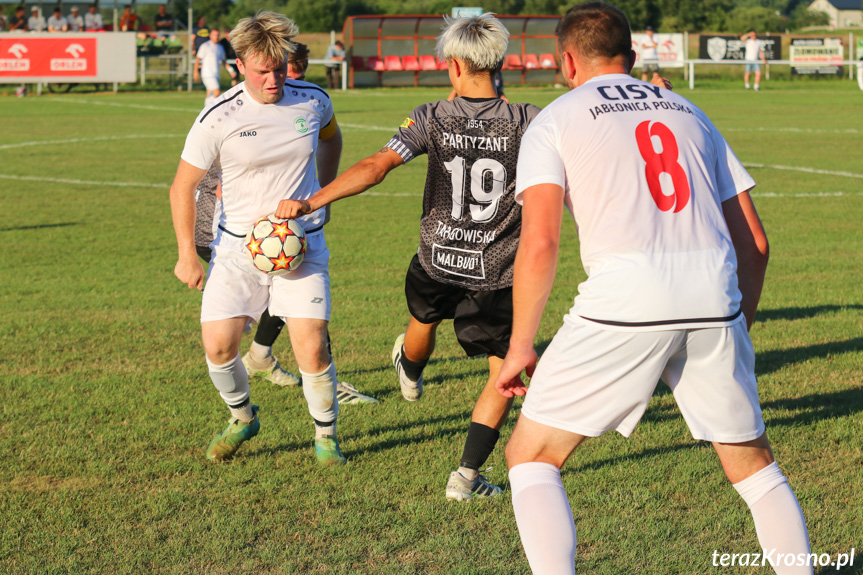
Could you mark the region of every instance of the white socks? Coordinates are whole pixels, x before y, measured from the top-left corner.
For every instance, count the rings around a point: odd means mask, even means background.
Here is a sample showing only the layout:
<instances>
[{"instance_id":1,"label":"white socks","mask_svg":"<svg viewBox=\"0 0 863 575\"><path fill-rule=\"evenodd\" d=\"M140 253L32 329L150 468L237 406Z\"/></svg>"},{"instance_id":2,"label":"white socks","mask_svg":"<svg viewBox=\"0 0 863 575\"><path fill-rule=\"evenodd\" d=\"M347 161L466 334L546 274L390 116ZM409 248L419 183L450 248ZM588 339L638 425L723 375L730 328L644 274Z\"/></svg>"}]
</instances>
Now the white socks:
<instances>
[{"instance_id":1,"label":"white socks","mask_svg":"<svg viewBox=\"0 0 863 575\"><path fill-rule=\"evenodd\" d=\"M210 361L208 357L206 359L211 379L226 404L237 406L247 402L249 398L249 382L247 372L238 353L234 359L225 364L217 365ZM251 421L252 417L247 420Z\"/></svg>"},{"instance_id":2,"label":"white socks","mask_svg":"<svg viewBox=\"0 0 863 575\"><path fill-rule=\"evenodd\" d=\"M509 472L513 506L522 543L533 573L544 575L573 575L576 544L576 530L569 502L562 484L559 469L551 464L531 462L514 466Z\"/></svg>"},{"instance_id":3,"label":"white socks","mask_svg":"<svg viewBox=\"0 0 863 575\"><path fill-rule=\"evenodd\" d=\"M796 559L798 555L808 555L810 551L809 539L804 517L797 500L785 478L775 462L742 481L733 485L750 509L755 525L758 539L766 558L771 564L778 575L796 575L813 574L812 566L798 565Z\"/></svg>"},{"instance_id":4,"label":"white socks","mask_svg":"<svg viewBox=\"0 0 863 575\"><path fill-rule=\"evenodd\" d=\"M338 403L336 397L337 376L335 366L333 362L322 372L315 374L311 374L301 371L303 392L308 405L309 414L317 421L322 422L336 421L338 412Z\"/></svg>"},{"instance_id":5,"label":"white socks","mask_svg":"<svg viewBox=\"0 0 863 575\"><path fill-rule=\"evenodd\" d=\"M577 536L570 505L561 481L559 469L551 464L533 462L516 465L509 472L514 512L523 546L533 573L545 575L573 575ZM810 553L809 540L804 518L796 498L777 464L773 463L745 480L733 485L751 510L759 541L764 553L777 575L812 575L812 566L797 565L797 559Z\"/></svg>"},{"instance_id":6,"label":"white socks","mask_svg":"<svg viewBox=\"0 0 863 575\"><path fill-rule=\"evenodd\" d=\"M268 365L272 362L269 361L272 356L272 346L265 346L253 341L249 349L249 355L256 364L263 364Z\"/></svg>"}]
</instances>

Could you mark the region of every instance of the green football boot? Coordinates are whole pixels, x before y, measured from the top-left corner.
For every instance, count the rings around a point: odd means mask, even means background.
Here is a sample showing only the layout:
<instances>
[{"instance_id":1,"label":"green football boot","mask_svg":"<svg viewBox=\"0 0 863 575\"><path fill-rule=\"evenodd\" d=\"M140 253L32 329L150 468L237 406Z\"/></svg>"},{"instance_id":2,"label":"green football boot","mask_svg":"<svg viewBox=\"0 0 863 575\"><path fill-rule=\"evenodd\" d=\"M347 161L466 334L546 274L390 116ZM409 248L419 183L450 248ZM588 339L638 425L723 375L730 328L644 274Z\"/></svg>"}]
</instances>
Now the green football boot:
<instances>
[{"instance_id":1,"label":"green football boot","mask_svg":"<svg viewBox=\"0 0 863 575\"><path fill-rule=\"evenodd\" d=\"M254 437L258 434L260 427L260 422L257 414L260 407L253 405L252 407L254 418L251 422L242 422L237 419L232 418L224 431L214 437L209 446L206 453L207 458L212 461L217 462L228 460L232 458L235 453L244 442Z\"/></svg>"},{"instance_id":2,"label":"green football boot","mask_svg":"<svg viewBox=\"0 0 863 575\"><path fill-rule=\"evenodd\" d=\"M347 461L340 449L336 437L325 436L315 439L315 447L316 457L319 464L326 466L344 465Z\"/></svg>"}]
</instances>

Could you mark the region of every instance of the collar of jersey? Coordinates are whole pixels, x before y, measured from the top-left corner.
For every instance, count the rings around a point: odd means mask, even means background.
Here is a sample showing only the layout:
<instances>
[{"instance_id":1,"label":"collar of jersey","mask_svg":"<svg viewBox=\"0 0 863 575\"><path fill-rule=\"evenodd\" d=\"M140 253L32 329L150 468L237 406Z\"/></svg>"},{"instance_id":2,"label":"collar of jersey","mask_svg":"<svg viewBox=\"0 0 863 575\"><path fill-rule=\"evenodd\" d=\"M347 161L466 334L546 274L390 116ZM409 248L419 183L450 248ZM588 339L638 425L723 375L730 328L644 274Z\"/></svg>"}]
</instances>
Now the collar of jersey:
<instances>
[{"instance_id":1,"label":"collar of jersey","mask_svg":"<svg viewBox=\"0 0 863 575\"><path fill-rule=\"evenodd\" d=\"M623 79L636 80L628 74L605 74L603 75L596 76L586 81L583 85L599 81L605 81Z\"/></svg>"},{"instance_id":2,"label":"collar of jersey","mask_svg":"<svg viewBox=\"0 0 863 575\"><path fill-rule=\"evenodd\" d=\"M460 98L468 102L473 103L483 103L492 101L500 99L497 97L484 98L462 97L460 95Z\"/></svg>"}]
</instances>

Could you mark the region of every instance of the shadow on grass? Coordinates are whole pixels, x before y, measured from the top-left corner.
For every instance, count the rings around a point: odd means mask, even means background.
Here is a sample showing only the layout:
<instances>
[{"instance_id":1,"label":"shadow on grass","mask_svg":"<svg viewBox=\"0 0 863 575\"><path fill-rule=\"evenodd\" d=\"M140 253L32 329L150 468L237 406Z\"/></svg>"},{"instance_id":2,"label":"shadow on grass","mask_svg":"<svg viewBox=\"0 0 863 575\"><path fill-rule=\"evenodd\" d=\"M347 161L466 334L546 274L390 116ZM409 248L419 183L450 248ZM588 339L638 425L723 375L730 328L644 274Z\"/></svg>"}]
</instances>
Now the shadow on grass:
<instances>
[{"instance_id":1,"label":"shadow on grass","mask_svg":"<svg viewBox=\"0 0 863 575\"><path fill-rule=\"evenodd\" d=\"M847 340L781 350L764 351L756 354L756 374L760 376L774 372L788 365L799 363L815 358L823 358L848 353L863 352L863 338L855 338Z\"/></svg>"},{"instance_id":2,"label":"shadow on grass","mask_svg":"<svg viewBox=\"0 0 863 575\"><path fill-rule=\"evenodd\" d=\"M379 452L395 448L404 447L417 443L458 435L466 435L472 411L467 409L459 413L440 416L408 422L400 422L364 430L362 434L364 438L372 438L393 433L404 433L406 429L416 431L408 437L388 438L379 441L373 439L370 446L355 450L345 451L345 455L350 459L352 455L358 455ZM277 453L309 449L312 440L302 440L281 444L274 447L257 450L250 455L257 457L262 456L271 456ZM429 426L435 426L431 429L425 429Z\"/></svg>"},{"instance_id":3,"label":"shadow on grass","mask_svg":"<svg viewBox=\"0 0 863 575\"><path fill-rule=\"evenodd\" d=\"M759 310L756 315L755 322L761 322L783 320L793 320L809 318L821 315L849 310L863 310L863 305L820 305L822 306L804 307L795 307L767 310Z\"/></svg>"},{"instance_id":4,"label":"shadow on grass","mask_svg":"<svg viewBox=\"0 0 863 575\"><path fill-rule=\"evenodd\" d=\"M63 223L44 224L24 226L20 226L4 228L0 228L0 232L18 231L33 230L64 227L82 225L77 222L61 222Z\"/></svg>"}]
</instances>

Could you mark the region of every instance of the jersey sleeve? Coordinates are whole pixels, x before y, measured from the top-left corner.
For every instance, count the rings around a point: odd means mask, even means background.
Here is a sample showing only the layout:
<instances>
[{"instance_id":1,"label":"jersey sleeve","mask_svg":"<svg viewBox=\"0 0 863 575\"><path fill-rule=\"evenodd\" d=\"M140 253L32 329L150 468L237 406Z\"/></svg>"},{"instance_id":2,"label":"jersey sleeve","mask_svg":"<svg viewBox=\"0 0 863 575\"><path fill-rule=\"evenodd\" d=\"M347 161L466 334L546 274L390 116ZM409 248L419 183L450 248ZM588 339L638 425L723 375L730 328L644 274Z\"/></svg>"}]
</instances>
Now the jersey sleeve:
<instances>
[{"instance_id":1,"label":"jersey sleeve","mask_svg":"<svg viewBox=\"0 0 863 575\"><path fill-rule=\"evenodd\" d=\"M405 163L420 155L428 152L428 128L427 123L431 117L429 104L416 108L404 121L395 136L385 145L400 155Z\"/></svg>"},{"instance_id":2,"label":"jersey sleeve","mask_svg":"<svg viewBox=\"0 0 863 575\"><path fill-rule=\"evenodd\" d=\"M521 142L517 167L515 199L521 205L523 191L535 185L546 184L555 184L566 190L566 182L565 169L559 143L559 133L552 114L549 110L544 110L537 115L526 130Z\"/></svg>"},{"instance_id":3,"label":"jersey sleeve","mask_svg":"<svg viewBox=\"0 0 863 575\"><path fill-rule=\"evenodd\" d=\"M217 127L208 126L205 121L208 111L204 111L196 120L187 137L183 151L181 155L181 159L200 169L209 170L219 155L221 135Z\"/></svg>"},{"instance_id":4,"label":"jersey sleeve","mask_svg":"<svg viewBox=\"0 0 863 575\"><path fill-rule=\"evenodd\" d=\"M717 192L721 203L755 187L755 181L744 167L719 131L711 124L711 132L716 152L716 178Z\"/></svg>"}]
</instances>

